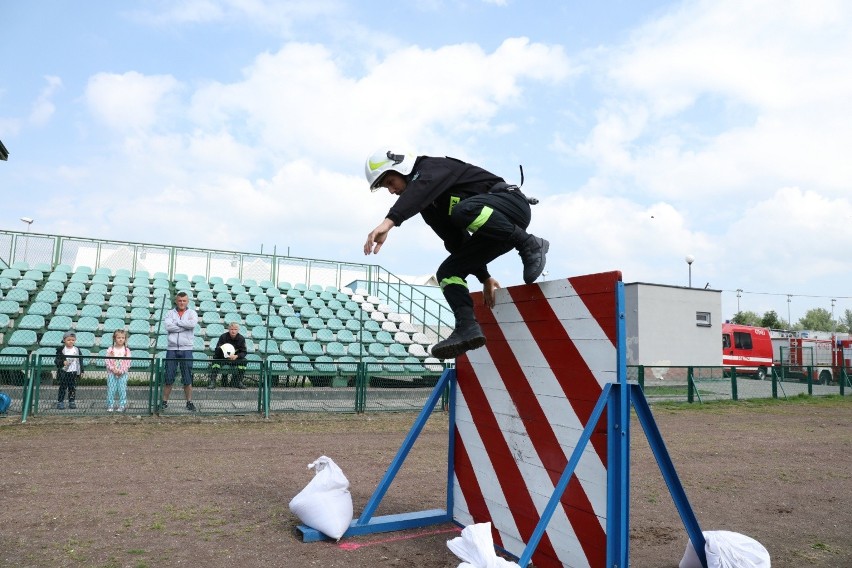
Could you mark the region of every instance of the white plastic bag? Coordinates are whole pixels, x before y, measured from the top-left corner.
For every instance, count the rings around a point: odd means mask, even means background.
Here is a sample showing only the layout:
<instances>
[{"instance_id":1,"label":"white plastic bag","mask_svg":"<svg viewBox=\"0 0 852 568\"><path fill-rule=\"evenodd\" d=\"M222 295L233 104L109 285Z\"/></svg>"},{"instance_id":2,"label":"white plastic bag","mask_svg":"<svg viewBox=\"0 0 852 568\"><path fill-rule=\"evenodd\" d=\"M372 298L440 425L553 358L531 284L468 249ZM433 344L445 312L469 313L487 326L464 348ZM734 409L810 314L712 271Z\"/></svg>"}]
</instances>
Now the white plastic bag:
<instances>
[{"instance_id":1,"label":"white plastic bag","mask_svg":"<svg viewBox=\"0 0 852 568\"><path fill-rule=\"evenodd\" d=\"M765 547L755 540L747 536L732 531L704 531L703 534L706 542L705 551L707 562L707 568L771 568L770 555ZM691 541L687 541L685 553L678 568L702 568Z\"/></svg>"},{"instance_id":2,"label":"white plastic bag","mask_svg":"<svg viewBox=\"0 0 852 568\"><path fill-rule=\"evenodd\" d=\"M348 489L349 483L342 471L332 459L323 455L314 462L308 465L308 469L315 469L315 476L300 493L291 499L288 508L305 524L336 540L340 539L349 527L353 518L353 507L351 495Z\"/></svg>"},{"instance_id":3,"label":"white plastic bag","mask_svg":"<svg viewBox=\"0 0 852 568\"><path fill-rule=\"evenodd\" d=\"M447 545L450 550L463 561L457 568L494 568L517 567L518 565L496 555L491 532L491 522L469 525L463 529L460 536L448 541Z\"/></svg>"}]
</instances>

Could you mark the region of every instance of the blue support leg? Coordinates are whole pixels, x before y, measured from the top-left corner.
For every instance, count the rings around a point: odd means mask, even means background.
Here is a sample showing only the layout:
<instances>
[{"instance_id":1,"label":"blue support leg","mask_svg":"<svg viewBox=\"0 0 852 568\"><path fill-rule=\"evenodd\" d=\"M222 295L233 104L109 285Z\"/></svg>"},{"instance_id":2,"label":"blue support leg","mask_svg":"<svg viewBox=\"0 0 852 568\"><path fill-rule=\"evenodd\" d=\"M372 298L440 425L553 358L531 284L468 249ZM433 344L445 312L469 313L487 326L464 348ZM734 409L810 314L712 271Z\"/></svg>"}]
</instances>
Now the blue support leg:
<instances>
[{"instance_id":1,"label":"blue support leg","mask_svg":"<svg viewBox=\"0 0 852 568\"><path fill-rule=\"evenodd\" d=\"M535 528L518 560L518 565L524 567L529 564L534 553L562 497L597 424L606 406L613 384L607 383L604 388L591 414L589 419L580 436L568 462L560 477L548 502L543 511Z\"/></svg>"},{"instance_id":2,"label":"blue support leg","mask_svg":"<svg viewBox=\"0 0 852 568\"><path fill-rule=\"evenodd\" d=\"M431 525L451 521L451 512L438 509L372 518L375 512L436 405L440 399L444 389L454 375L455 369L447 369L441 376L385 474L358 519L353 521L343 537L382 532L394 531ZM312 542L328 538L319 531L305 525L300 525L296 528L302 535L303 542Z\"/></svg>"},{"instance_id":3,"label":"blue support leg","mask_svg":"<svg viewBox=\"0 0 852 568\"><path fill-rule=\"evenodd\" d=\"M705 551L705 541L703 534L672 463L671 459L644 395L638 385L631 385L631 399L639 421L644 430L645 434L676 507L697 555L703 567L707 568L707 563Z\"/></svg>"}]
</instances>

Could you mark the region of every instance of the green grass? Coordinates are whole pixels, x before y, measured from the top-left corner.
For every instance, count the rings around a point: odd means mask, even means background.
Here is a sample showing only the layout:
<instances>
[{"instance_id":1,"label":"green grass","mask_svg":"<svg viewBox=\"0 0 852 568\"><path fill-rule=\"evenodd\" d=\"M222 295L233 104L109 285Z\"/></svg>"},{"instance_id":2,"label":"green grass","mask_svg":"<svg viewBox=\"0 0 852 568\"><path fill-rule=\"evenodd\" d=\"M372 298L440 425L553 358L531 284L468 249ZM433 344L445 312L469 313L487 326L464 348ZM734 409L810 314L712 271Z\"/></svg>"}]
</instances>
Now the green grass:
<instances>
[{"instance_id":1,"label":"green grass","mask_svg":"<svg viewBox=\"0 0 852 568\"><path fill-rule=\"evenodd\" d=\"M847 405L852 407L852 396L846 396L842 397L838 395L812 396L804 393L785 399L781 398L742 399L737 401L729 400L720 400L708 401L701 404L690 404L686 402L654 402L653 409L700 411L711 411L728 408L753 409L767 409L778 408L791 405L802 406L840 406Z\"/></svg>"}]
</instances>

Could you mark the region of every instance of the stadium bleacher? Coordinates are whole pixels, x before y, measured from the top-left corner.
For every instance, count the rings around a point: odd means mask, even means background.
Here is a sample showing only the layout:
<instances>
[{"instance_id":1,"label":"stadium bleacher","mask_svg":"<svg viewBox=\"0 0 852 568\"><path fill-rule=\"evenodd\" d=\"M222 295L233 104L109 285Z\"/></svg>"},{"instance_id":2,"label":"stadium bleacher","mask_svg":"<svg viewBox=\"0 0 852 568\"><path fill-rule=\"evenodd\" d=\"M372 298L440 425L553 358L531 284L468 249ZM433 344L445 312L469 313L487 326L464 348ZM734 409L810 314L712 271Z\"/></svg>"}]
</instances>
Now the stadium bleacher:
<instances>
[{"instance_id":1,"label":"stadium bleacher","mask_svg":"<svg viewBox=\"0 0 852 568\"><path fill-rule=\"evenodd\" d=\"M166 348L166 336L161 319L177 290L188 293L191 307L200 315L196 330L195 361L203 361L212 356L216 341L231 322L238 322L247 341L251 365L266 360L273 375L301 375L319 372L332 374L338 366L347 369L360 360L369 362L371 372L412 373L441 370L441 363L429 355L428 346L434 341L404 313L393 312L389 304L361 289L352 290L296 282L227 278L177 274L172 279L160 272L150 275L142 269L133 274L128 270L77 266L40 264L31 268L22 261L0 271L0 356L52 355L67 330L75 330L78 345L86 355L104 355L115 330L124 329L128 334L128 346L134 351L162 357Z\"/></svg>"}]
</instances>

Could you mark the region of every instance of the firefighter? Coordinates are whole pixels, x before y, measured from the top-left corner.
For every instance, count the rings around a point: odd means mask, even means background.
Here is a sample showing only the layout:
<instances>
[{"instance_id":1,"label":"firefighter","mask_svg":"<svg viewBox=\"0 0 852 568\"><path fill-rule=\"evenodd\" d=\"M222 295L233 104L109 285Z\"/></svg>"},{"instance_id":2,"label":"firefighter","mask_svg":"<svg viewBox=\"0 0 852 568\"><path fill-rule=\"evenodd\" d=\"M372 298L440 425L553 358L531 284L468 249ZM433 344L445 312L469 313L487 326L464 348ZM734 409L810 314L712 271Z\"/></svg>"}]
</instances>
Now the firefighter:
<instances>
[{"instance_id":1,"label":"firefighter","mask_svg":"<svg viewBox=\"0 0 852 568\"><path fill-rule=\"evenodd\" d=\"M419 156L382 149L370 156L365 163L365 174L372 192L384 187L397 199L382 222L370 232L364 247L364 254L377 254L387 239L390 230L418 213L441 239L450 255L440 265L436 274L444 295L455 316L456 326L451 336L433 346L432 355L440 359L449 359L485 345L486 340L474 316L473 301L469 294L466 278L472 274L482 283L485 302L491 308L494 304L494 293L500 284L488 273L487 264L513 249L517 249L523 264L523 280L532 284L544 270L549 242L526 232L531 219L530 205L537 201L527 198L517 186L507 184L502 178L481 168L450 157Z\"/></svg>"}]
</instances>

